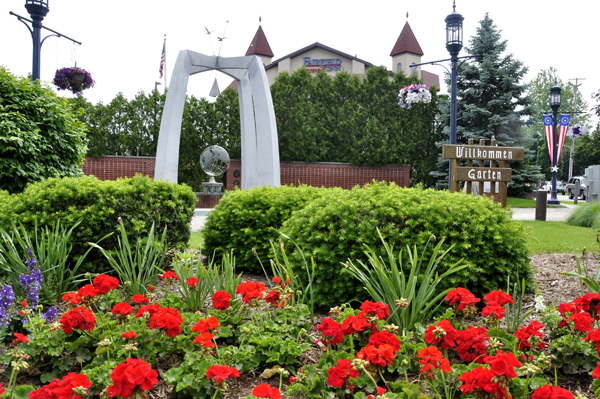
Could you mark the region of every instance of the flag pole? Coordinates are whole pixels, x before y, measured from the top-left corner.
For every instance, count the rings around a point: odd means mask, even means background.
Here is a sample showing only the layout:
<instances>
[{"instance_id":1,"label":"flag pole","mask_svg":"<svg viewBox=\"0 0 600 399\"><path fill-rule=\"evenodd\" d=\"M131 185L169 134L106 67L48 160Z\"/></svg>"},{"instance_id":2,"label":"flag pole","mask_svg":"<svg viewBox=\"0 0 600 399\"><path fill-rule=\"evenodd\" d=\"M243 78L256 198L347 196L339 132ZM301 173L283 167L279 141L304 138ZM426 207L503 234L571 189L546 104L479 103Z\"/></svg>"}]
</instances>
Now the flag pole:
<instances>
[{"instance_id":1,"label":"flag pole","mask_svg":"<svg viewBox=\"0 0 600 399\"><path fill-rule=\"evenodd\" d=\"M165 60L164 65L165 63L164 72L164 89L166 93L167 87L167 77L166 60L166 33L164 36Z\"/></svg>"}]
</instances>

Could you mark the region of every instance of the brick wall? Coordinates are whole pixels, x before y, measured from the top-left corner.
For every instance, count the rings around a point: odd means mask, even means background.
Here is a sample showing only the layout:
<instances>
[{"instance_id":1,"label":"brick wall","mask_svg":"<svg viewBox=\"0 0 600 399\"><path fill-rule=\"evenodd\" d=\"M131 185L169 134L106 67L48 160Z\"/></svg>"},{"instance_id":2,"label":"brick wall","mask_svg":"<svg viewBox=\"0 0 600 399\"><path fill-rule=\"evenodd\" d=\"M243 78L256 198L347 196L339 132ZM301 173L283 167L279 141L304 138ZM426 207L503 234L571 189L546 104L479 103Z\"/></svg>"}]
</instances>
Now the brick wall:
<instances>
[{"instance_id":1,"label":"brick wall","mask_svg":"<svg viewBox=\"0 0 600 399\"><path fill-rule=\"evenodd\" d=\"M410 179L410 165L360 166L344 163L317 163L295 162L281 162L280 167L282 185L292 184L297 185L299 183L317 187L340 187L346 189L350 189L357 185L363 186L374 179L380 181L393 182L402 187L408 187ZM236 185L241 186L241 161L231 160L227 175L227 189L232 190Z\"/></svg>"},{"instance_id":2,"label":"brick wall","mask_svg":"<svg viewBox=\"0 0 600 399\"><path fill-rule=\"evenodd\" d=\"M200 193L196 192L198 193L195 193L197 198L196 208L214 208L219 202L222 196L222 194L205 194L200 192Z\"/></svg>"},{"instance_id":3,"label":"brick wall","mask_svg":"<svg viewBox=\"0 0 600 399\"><path fill-rule=\"evenodd\" d=\"M120 177L134 177L137 173L154 178L155 157L119 156L106 156L96 159L87 156L82 167L84 175L94 175L100 180L115 180Z\"/></svg>"}]
</instances>

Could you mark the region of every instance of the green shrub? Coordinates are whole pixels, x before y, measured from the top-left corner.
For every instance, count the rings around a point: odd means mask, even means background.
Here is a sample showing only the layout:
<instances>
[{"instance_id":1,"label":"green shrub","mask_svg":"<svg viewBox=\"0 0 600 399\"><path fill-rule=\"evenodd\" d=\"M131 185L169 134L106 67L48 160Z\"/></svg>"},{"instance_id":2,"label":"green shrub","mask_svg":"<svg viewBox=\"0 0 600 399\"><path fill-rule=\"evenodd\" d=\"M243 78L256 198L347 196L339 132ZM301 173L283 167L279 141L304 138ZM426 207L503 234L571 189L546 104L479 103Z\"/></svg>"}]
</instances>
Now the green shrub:
<instances>
[{"instance_id":1,"label":"green shrub","mask_svg":"<svg viewBox=\"0 0 600 399\"><path fill-rule=\"evenodd\" d=\"M21 192L29 182L39 181L52 176L76 176L83 175L80 166L83 162L87 148L85 134L86 125L78 120L66 99L58 97L53 91L38 81L14 76L5 68L0 66L0 190L7 190L12 193Z\"/></svg>"},{"instance_id":2,"label":"green shrub","mask_svg":"<svg viewBox=\"0 0 600 399\"><path fill-rule=\"evenodd\" d=\"M376 230L380 230L383 238L397 249L416 246L421 249L432 235L445 239L442 252L453 246L438 269L442 275L450 266L463 258L468 267L444 279L436 289L440 291L460 286L468 289L480 297L492 290L506 287L507 276L512 282L525 278L530 281L531 273L523 228L511 219L511 212L494 204L489 199L460 194L451 194L446 191L400 188L394 184L374 183L361 188L336 192L334 198L328 195L315 199L304 208L294 213L282 226L282 232L294 240L297 245L303 249L305 256L312 255L316 263L314 287L315 302L321 310L346 302L354 298L363 299L367 297L360 283L346 275L340 275L344 263L349 259L367 263L364 244L375 250L378 256L386 257ZM304 279L305 273L299 267L297 273ZM424 252L421 256L426 258L431 255ZM292 251L290 259L297 255ZM409 265L408 258L402 264ZM295 264L301 264L297 258Z\"/></svg>"},{"instance_id":3,"label":"green shrub","mask_svg":"<svg viewBox=\"0 0 600 399\"><path fill-rule=\"evenodd\" d=\"M72 256L82 255L89 247L87 242L97 242L106 235L112 232L119 233L118 217L122 217L129 239L133 242L147 237L154 222L158 231L162 231L167 224L167 243L169 247L184 247L190 239L190 223L195 209L196 197L189 187L165 181L155 180L139 175L133 178L126 178L115 181L101 181L92 176L73 178L52 178L39 182L29 184L22 193L2 197L0 192L0 200L9 199L0 202L0 229L10 231L12 223L21 224L29 231L33 231L36 219L39 226L50 225L59 218L63 226L69 228L81 219L81 224L73 231L72 238L73 249ZM92 261L98 268L93 271L99 272L111 269L99 251L91 251L86 261ZM118 247L118 234L114 234L100 243L107 250L112 250ZM90 271L88 264L82 271Z\"/></svg>"},{"instance_id":4,"label":"green shrub","mask_svg":"<svg viewBox=\"0 0 600 399\"><path fill-rule=\"evenodd\" d=\"M590 227L596 229L600 228L600 202L595 201L583 204L577 207L567 218L566 223L573 226L586 227Z\"/></svg>"},{"instance_id":5,"label":"green shrub","mask_svg":"<svg viewBox=\"0 0 600 399\"><path fill-rule=\"evenodd\" d=\"M320 196L330 189L325 189L306 186L295 187L291 186L279 187L257 187L252 189L229 191L222 198L219 203L208 216L203 232L205 247L205 253L211 256L215 250L219 255L229 253L233 248L237 261L238 269L262 273L261 265L252 253L253 247L263 263L270 254L270 240L278 240L280 235L276 232L295 210L301 209L310 201Z\"/></svg>"}]
</instances>

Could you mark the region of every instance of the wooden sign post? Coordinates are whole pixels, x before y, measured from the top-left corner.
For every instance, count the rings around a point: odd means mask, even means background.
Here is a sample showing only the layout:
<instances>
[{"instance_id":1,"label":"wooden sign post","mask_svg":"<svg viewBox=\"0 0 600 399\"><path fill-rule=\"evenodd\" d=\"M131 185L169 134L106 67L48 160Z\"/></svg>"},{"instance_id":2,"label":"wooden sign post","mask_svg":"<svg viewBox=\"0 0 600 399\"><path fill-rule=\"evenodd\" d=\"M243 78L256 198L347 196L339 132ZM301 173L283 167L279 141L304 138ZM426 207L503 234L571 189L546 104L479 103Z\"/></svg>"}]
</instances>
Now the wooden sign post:
<instances>
[{"instance_id":1,"label":"wooden sign post","mask_svg":"<svg viewBox=\"0 0 600 399\"><path fill-rule=\"evenodd\" d=\"M485 146L485 140L481 139L478 146L473 145L473 139L468 139L468 145L444 145L442 155L443 159L452 159L451 182L451 192L459 192L459 181L466 181L466 193L472 194L472 182L490 182L490 196L495 199L495 183L499 182L498 202L501 202L502 207L506 207L507 195L507 183L512 180L512 169L507 166L509 161L524 161L524 147L498 147L495 139L491 141L491 146ZM473 166L473 160L479 160L479 166ZM461 166L461 160L466 161L466 166ZM483 184L478 192L483 195Z\"/></svg>"}]
</instances>

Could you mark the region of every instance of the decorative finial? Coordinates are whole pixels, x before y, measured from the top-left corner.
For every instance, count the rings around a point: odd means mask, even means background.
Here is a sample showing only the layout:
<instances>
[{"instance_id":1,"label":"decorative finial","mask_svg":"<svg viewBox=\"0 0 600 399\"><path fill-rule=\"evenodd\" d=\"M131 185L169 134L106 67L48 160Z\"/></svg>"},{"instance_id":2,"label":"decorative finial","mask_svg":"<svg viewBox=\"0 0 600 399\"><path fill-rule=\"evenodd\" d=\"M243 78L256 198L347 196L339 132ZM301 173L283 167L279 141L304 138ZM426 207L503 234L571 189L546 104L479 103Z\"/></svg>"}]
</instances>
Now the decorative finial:
<instances>
[{"instance_id":1,"label":"decorative finial","mask_svg":"<svg viewBox=\"0 0 600 399\"><path fill-rule=\"evenodd\" d=\"M259 16L259 23L261 23L261 16Z\"/></svg>"},{"instance_id":2,"label":"decorative finial","mask_svg":"<svg viewBox=\"0 0 600 399\"><path fill-rule=\"evenodd\" d=\"M456 8L455 1L455 0L453 0L453 12L455 12L455 6Z\"/></svg>"},{"instance_id":3,"label":"decorative finial","mask_svg":"<svg viewBox=\"0 0 600 399\"><path fill-rule=\"evenodd\" d=\"M409 14L407 11L406 17L408 20Z\"/></svg>"}]
</instances>

